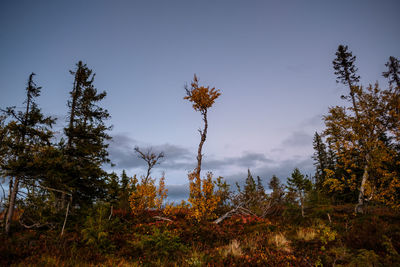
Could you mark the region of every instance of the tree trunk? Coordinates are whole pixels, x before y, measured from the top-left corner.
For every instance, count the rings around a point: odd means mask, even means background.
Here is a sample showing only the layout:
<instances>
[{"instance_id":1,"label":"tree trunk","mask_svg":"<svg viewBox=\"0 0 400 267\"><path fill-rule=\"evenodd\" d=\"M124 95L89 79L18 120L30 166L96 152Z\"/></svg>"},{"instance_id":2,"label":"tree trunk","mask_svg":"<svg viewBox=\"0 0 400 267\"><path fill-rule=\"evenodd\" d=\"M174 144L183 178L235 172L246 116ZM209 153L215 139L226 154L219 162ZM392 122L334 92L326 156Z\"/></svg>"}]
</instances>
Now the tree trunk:
<instances>
[{"instance_id":1,"label":"tree trunk","mask_svg":"<svg viewBox=\"0 0 400 267\"><path fill-rule=\"evenodd\" d=\"M356 206L355 207L355 213L364 213L364 209L363 211L364 206L365 186L369 176L368 171L368 164L366 163L364 167L364 171L363 173L362 180L359 191L358 202Z\"/></svg>"},{"instance_id":2,"label":"tree trunk","mask_svg":"<svg viewBox=\"0 0 400 267\"><path fill-rule=\"evenodd\" d=\"M14 212L15 203L17 194L18 193L19 179L20 178L16 177L15 180L12 190L10 198L9 206L7 214L5 229L6 234L9 234L10 230L10 226L11 222Z\"/></svg>"},{"instance_id":3,"label":"tree trunk","mask_svg":"<svg viewBox=\"0 0 400 267\"><path fill-rule=\"evenodd\" d=\"M204 127L203 131L199 130L199 131L201 135L201 139L198 150L197 160L198 162L196 170L196 176L200 179L201 166L202 160L202 149L203 145L206 140L207 131L208 127L207 116L207 110L205 110L203 114Z\"/></svg>"}]
</instances>

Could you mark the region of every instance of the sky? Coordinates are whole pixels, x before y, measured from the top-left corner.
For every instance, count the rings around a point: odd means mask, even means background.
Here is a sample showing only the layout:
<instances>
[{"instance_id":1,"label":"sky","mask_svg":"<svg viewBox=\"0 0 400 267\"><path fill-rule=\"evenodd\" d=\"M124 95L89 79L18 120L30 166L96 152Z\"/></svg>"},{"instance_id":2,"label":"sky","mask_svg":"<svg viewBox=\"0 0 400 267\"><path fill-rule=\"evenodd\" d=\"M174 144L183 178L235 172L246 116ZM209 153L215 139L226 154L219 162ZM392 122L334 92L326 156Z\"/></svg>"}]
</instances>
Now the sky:
<instances>
[{"instance_id":1,"label":"sky","mask_svg":"<svg viewBox=\"0 0 400 267\"><path fill-rule=\"evenodd\" d=\"M187 173L196 166L196 155L200 137L197 130L202 126L201 117L185 99L184 86L197 74L202 85L210 85L221 90L221 95L209 112L209 128L206 142L203 148L204 158L203 171L213 171L214 176L224 176L229 182L244 181L248 168L266 184L274 173L284 182L296 166L305 174L314 174L312 139L315 131L320 132L324 127L322 118L330 106L347 104L339 97L347 92L345 87L336 83L332 62L339 44L347 45L357 58L356 63L363 86L378 81L384 88L388 82L381 76L389 56L400 57L399 15L400 1L341 0L335 1L238 1L232 0L170 1L0 1L0 107L22 106L27 78L32 71L36 73L35 82L43 88L38 102L44 113L58 117L55 129L60 135L66 123L67 103L74 79L69 73L80 59L97 74L94 83L98 90L108 92L102 104L112 116L108 123L113 126L109 154L115 166L106 168L119 174L123 168L129 175L145 173L145 162L138 159L133 150L134 146L165 153L165 159L153 170L153 177L159 177L164 172L172 199L187 188Z\"/></svg>"}]
</instances>

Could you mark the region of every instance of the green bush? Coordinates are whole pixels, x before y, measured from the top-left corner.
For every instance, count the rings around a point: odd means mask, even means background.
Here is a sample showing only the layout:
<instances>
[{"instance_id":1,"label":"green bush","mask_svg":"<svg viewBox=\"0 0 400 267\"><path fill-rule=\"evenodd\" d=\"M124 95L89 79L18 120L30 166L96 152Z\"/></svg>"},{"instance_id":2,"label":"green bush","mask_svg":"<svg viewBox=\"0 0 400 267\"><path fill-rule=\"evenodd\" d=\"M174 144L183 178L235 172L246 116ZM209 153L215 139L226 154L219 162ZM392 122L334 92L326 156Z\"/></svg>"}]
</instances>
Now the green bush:
<instances>
[{"instance_id":1,"label":"green bush","mask_svg":"<svg viewBox=\"0 0 400 267\"><path fill-rule=\"evenodd\" d=\"M102 252L106 252L114 250L115 246L110 242L109 235L111 227L111 222L108 218L109 214L109 209L108 205L102 203L98 203L94 208L92 214L88 215L84 223L84 229L81 230L83 240L85 243L87 245L95 248Z\"/></svg>"},{"instance_id":2,"label":"green bush","mask_svg":"<svg viewBox=\"0 0 400 267\"><path fill-rule=\"evenodd\" d=\"M189 250L182 242L178 235L170 231L166 230L162 231L157 227L152 227L152 234L137 235L138 239L135 241L128 242L132 244L134 249L141 256L148 259L153 262L160 259L165 260L171 261L175 260Z\"/></svg>"}]
</instances>

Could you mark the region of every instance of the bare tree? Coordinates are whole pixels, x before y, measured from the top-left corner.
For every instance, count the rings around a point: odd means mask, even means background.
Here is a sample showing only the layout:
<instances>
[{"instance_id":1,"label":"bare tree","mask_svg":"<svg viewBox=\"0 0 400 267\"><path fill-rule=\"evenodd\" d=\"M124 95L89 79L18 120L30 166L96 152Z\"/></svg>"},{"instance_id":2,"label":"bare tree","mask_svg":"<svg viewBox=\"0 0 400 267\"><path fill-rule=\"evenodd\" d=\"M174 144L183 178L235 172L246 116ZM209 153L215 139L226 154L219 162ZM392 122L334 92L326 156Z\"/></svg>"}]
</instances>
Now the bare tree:
<instances>
[{"instance_id":1,"label":"bare tree","mask_svg":"<svg viewBox=\"0 0 400 267\"><path fill-rule=\"evenodd\" d=\"M147 164L147 172L145 178L145 182L146 184L150 176L152 168L156 165L161 163L161 161L164 157L164 153L162 152L161 152L158 154L154 153L151 148L149 148L144 151L140 150L140 149L137 145L134 149L136 153L137 153L139 158L143 159Z\"/></svg>"}]
</instances>

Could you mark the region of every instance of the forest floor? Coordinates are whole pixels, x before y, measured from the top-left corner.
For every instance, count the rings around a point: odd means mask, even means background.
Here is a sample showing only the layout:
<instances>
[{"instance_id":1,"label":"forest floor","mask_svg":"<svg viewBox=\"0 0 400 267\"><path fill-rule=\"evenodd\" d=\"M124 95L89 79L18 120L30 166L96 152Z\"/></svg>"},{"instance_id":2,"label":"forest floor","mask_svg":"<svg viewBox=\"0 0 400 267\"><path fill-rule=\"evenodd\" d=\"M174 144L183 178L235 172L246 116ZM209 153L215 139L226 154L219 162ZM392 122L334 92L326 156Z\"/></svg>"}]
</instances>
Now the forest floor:
<instances>
[{"instance_id":1,"label":"forest floor","mask_svg":"<svg viewBox=\"0 0 400 267\"><path fill-rule=\"evenodd\" d=\"M400 214L383 207L369 207L368 212L362 215L353 214L354 205L328 206L307 209L303 219L298 209L285 209L280 215L267 218L260 218L256 216L234 216L226 219L218 225L210 221L199 223L187 218L187 210L179 210L168 217L173 221L156 220L157 211L151 211L136 217L117 210L113 214L110 219L98 213L86 218L83 223L71 221L66 233L60 238L60 229L24 229L15 222L14 231L11 236L0 235L0 266L364 266L400 266Z\"/></svg>"}]
</instances>

